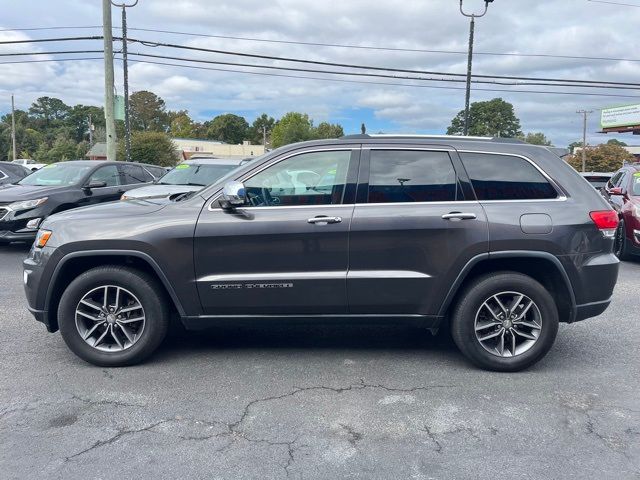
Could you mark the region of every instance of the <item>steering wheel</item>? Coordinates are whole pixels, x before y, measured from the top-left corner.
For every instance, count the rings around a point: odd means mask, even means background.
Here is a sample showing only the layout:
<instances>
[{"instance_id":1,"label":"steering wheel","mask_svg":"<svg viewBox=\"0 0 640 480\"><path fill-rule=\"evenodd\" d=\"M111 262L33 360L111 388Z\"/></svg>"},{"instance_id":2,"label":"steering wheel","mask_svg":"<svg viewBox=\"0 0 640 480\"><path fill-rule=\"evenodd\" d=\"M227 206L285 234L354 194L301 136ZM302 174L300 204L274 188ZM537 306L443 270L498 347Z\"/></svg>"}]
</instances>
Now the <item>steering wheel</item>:
<instances>
[{"instance_id":1,"label":"steering wheel","mask_svg":"<svg viewBox=\"0 0 640 480\"><path fill-rule=\"evenodd\" d=\"M274 199L270 193L269 189L262 186L260 195L253 194L249 191L247 192L247 196L251 205L255 207L262 206L271 206L280 203Z\"/></svg>"}]
</instances>

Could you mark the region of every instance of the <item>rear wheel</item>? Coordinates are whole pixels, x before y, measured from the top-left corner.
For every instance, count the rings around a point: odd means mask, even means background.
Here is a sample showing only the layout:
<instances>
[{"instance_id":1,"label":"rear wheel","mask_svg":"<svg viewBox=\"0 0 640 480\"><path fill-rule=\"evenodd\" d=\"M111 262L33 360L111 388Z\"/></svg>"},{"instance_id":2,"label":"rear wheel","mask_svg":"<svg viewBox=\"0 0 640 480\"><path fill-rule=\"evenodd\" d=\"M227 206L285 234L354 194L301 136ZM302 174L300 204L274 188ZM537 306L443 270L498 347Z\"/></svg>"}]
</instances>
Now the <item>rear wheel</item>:
<instances>
[{"instance_id":1,"label":"rear wheel","mask_svg":"<svg viewBox=\"0 0 640 480\"><path fill-rule=\"evenodd\" d=\"M110 266L96 268L83 273L71 283L62 295L58 311L58 321L63 339L72 351L87 362L100 366L112 367L125 366L141 362L155 351L166 335L169 321L169 310L161 288L155 279L145 273L124 267Z\"/></svg>"},{"instance_id":2,"label":"rear wheel","mask_svg":"<svg viewBox=\"0 0 640 480\"><path fill-rule=\"evenodd\" d=\"M454 341L464 355L481 368L498 371L516 371L524 369L536 363L547 353L553 344L558 330L558 313L554 300L546 289L538 282L532 278L519 273L504 272L484 276L475 280L465 289L453 313L451 329Z\"/></svg>"},{"instance_id":3,"label":"rear wheel","mask_svg":"<svg viewBox=\"0 0 640 480\"><path fill-rule=\"evenodd\" d=\"M614 248L614 252L617 257L621 260L629 260L630 254L629 255L628 241L626 237L626 231L624 221L625 220L621 219L616 230Z\"/></svg>"}]
</instances>

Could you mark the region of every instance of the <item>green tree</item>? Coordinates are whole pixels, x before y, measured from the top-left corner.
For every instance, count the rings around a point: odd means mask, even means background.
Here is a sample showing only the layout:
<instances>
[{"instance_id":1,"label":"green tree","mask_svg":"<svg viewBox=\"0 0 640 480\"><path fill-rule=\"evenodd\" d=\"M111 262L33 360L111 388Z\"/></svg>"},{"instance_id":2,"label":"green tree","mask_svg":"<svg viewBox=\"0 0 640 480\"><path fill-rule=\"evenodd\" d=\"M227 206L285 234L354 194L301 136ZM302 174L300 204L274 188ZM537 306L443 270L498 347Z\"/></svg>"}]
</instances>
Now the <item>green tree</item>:
<instances>
[{"instance_id":1,"label":"green tree","mask_svg":"<svg viewBox=\"0 0 640 480\"><path fill-rule=\"evenodd\" d=\"M174 166L177 162L176 148L168 135L161 132L133 132L131 140L131 157L133 161L138 162L158 165L161 166ZM124 140L119 141L117 156L119 160L124 160Z\"/></svg>"},{"instance_id":2,"label":"green tree","mask_svg":"<svg viewBox=\"0 0 640 480\"><path fill-rule=\"evenodd\" d=\"M321 122L318 126L314 128L312 134L314 139L324 139L339 138L345 135L342 126L338 124L331 124L327 122Z\"/></svg>"},{"instance_id":3,"label":"green tree","mask_svg":"<svg viewBox=\"0 0 640 480\"><path fill-rule=\"evenodd\" d=\"M91 116L91 122L96 128L99 126L105 127L104 111L102 107L79 105L72 106L69 113L65 120L65 124L73 130L73 137L76 142L80 142L89 138L89 116Z\"/></svg>"},{"instance_id":4,"label":"green tree","mask_svg":"<svg viewBox=\"0 0 640 480\"><path fill-rule=\"evenodd\" d=\"M619 140L615 139L611 139L607 141L608 146L609 145L617 145L623 147L627 146L627 144Z\"/></svg>"},{"instance_id":5,"label":"green tree","mask_svg":"<svg viewBox=\"0 0 640 480\"><path fill-rule=\"evenodd\" d=\"M541 132L532 133L530 132L523 136L517 137L529 144L545 146L552 146L552 142Z\"/></svg>"},{"instance_id":6,"label":"green tree","mask_svg":"<svg viewBox=\"0 0 640 480\"><path fill-rule=\"evenodd\" d=\"M143 131L165 132L168 127L168 116L166 112L166 108L165 101L154 93L147 91L139 91L133 93L130 97L130 117L132 130Z\"/></svg>"},{"instance_id":7,"label":"green tree","mask_svg":"<svg viewBox=\"0 0 640 480\"><path fill-rule=\"evenodd\" d=\"M269 116L265 113L256 118L252 124L249 131L249 137L252 143L259 144L263 144L264 140L264 130L266 129L267 138L267 142L276 122L274 118Z\"/></svg>"},{"instance_id":8,"label":"green tree","mask_svg":"<svg viewBox=\"0 0 640 480\"><path fill-rule=\"evenodd\" d=\"M296 142L309 140L313 138L313 123L307 114L295 112L289 112L282 117L276 124L273 129L271 136L272 146L275 148Z\"/></svg>"},{"instance_id":9,"label":"green tree","mask_svg":"<svg viewBox=\"0 0 640 480\"><path fill-rule=\"evenodd\" d=\"M500 98L496 98L489 101L477 102L473 102L470 107L469 128L469 135L476 136L490 136L516 138L522 135L520 121L516 116L512 104ZM462 135L464 130L464 110L458 113L452 120L451 124L447 130L447 134L452 135Z\"/></svg>"},{"instance_id":10,"label":"green tree","mask_svg":"<svg viewBox=\"0 0 640 480\"><path fill-rule=\"evenodd\" d=\"M570 143L568 147L569 150L572 154L573 152L575 150L573 149L582 147L583 145L582 141L575 141L571 143Z\"/></svg>"},{"instance_id":11,"label":"green tree","mask_svg":"<svg viewBox=\"0 0 640 480\"><path fill-rule=\"evenodd\" d=\"M623 147L615 144L602 144L595 147L586 147L586 171L607 172L612 172L617 170L622 166L625 161L634 161L635 157ZM565 157L566 161L578 171L582 171L582 151L572 155Z\"/></svg>"},{"instance_id":12,"label":"green tree","mask_svg":"<svg viewBox=\"0 0 640 480\"><path fill-rule=\"evenodd\" d=\"M62 100L55 98L45 96L37 99L29 109L29 115L36 119L41 124L48 126L53 122L65 120L71 111L71 107L65 104Z\"/></svg>"},{"instance_id":13,"label":"green tree","mask_svg":"<svg viewBox=\"0 0 640 480\"><path fill-rule=\"evenodd\" d=\"M198 135L198 126L190 117L187 111L184 110L175 112L171 111L168 113L169 121L169 133L172 137L187 138L196 138Z\"/></svg>"},{"instance_id":14,"label":"green tree","mask_svg":"<svg viewBox=\"0 0 640 480\"><path fill-rule=\"evenodd\" d=\"M76 159L77 144L72 140L62 136L56 139L52 147L47 154L47 162L56 162Z\"/></svg>"},{"instance_id":15,"label":"green tree","mask_svg":"<svg viewBox=\"0 0 640 480\"><path fill-rule=\"evenodd\" d=\"M205 122L208 138L217 140L232 144L239 144L248 139L249 129L249 125L244 117L229 113L217 116L211 122Z\"/></svg>"}]
</instances>

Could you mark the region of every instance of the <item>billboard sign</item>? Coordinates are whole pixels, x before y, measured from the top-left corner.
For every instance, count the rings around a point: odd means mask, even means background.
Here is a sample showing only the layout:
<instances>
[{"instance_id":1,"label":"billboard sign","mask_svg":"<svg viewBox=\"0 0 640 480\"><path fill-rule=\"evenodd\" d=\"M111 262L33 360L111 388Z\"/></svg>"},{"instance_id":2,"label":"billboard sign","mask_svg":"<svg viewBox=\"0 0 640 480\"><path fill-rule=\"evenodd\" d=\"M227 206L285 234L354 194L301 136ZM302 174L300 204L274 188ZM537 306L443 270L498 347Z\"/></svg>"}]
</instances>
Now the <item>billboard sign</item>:
<instances>
[{"instance_id":1,"label":"billboard sign","mask_svg":"<svg viewBox=\"0 0 640 480\"><path fill-rule=\"evenodd\" d=\"M640 104L633 105L628 105L606 108L601 111L601 128L631 127L640 125Z\"/></svg>"}]
</instances>

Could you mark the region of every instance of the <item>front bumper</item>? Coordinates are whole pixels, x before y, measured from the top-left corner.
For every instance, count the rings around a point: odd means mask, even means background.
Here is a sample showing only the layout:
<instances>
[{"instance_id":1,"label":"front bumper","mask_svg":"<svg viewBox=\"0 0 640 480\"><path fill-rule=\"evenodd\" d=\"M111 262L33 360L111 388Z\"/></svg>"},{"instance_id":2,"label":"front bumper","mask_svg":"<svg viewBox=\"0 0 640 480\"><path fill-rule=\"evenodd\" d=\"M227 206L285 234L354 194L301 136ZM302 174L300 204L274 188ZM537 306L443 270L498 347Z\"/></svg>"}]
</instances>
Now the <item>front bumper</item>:
<instances>
[{"instance_id":1,"label":"front bumper","mask_svg":"<svg viewBox=\"0 0 640 480\"><path fill-rule=\"evenodd\" d=\"M0 241L5 243L19 241L33 241L37 235L38 227L42 219L46 216L40 207L26 211L9 211L4 215L0 221ZM33 220L38 221L36 226L33 228L28 227L28 223Z\"/></svg>"},{"instance_id":2,"label":"front bumper","mask_svg":"<svg viewBox=\"0 0 640 480\"><path fill-rule=\"evenodd\" d=\"M47 309L48 305L49 286L50 280L53 276L54 266L58 263L55 261L49 261L54 257L59 257L59 251L55 248L51 247L47 247L40 249L32 247L27 258L23 262L23 283L29 311L34 316L36 320L44 324L49 332L54 332L58 330L58 326L54 315L50 315L50 313Z\"/></svg>"}]
</instances>

